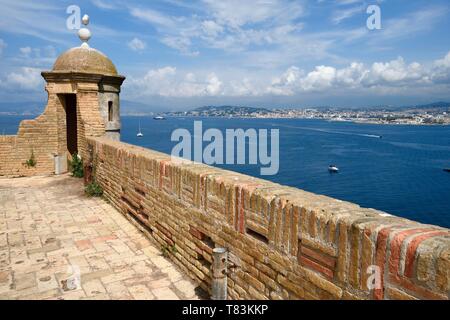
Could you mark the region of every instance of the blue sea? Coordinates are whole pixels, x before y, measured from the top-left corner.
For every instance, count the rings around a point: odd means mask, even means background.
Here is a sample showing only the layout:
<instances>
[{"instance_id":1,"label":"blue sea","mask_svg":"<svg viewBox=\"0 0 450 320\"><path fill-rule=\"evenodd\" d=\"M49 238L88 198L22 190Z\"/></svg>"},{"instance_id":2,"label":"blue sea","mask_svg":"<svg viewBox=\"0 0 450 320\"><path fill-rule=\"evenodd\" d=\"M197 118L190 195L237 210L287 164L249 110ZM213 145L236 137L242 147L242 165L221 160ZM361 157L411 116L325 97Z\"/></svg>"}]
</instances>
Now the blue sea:
<instances>
[{"instance_id":1,"label":"blue sea","mask_svg":"<svg viewBox=\"0 0 450 320\"><path fill-rule=\"evenodd\" d=\"M161 121L154 120L150 117L122 117L122 141L168 153L170 153L176 143L170 140L173 129L186 128L193 134L193 120L203 120L203 130L210 128L220 129L225 136L225 129L249 128L262 129L280 129L280 167L278 175L261 177L278 183L356 203L362 206L382 210L395 215L426 223L450 227L450 173L444 172L443 168L450 167L450 126L421 126L360 124L345 122L330 122L322 120L290 119L237 119L215 118L171 118ZM0 133L15 134L19 121L24 117L0 116ZM222 165L222 167L250 175L260 177L260 165ZM337 174L329 174L328 169L329 164L336 164L341 171ZM136 138L140 120L144 138ZM382 136L381 140L373 136Z\"/></svg>"}]
</instances>

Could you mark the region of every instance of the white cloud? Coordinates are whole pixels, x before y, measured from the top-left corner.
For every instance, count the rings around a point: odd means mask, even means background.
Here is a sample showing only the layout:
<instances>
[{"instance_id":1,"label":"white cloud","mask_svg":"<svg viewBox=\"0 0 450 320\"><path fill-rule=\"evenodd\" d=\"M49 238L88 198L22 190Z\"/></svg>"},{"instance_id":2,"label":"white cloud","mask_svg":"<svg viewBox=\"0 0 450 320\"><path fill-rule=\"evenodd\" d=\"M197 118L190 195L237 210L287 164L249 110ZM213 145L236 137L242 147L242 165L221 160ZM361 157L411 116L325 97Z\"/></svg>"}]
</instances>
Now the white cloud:
<instances>
[{"instance_id":1,"label":"white cloud","mask_svg":"<svg viewBox=\"0 0 450 320\"><path fill-rule=\"evenodd\" d=\"M435 61L435 66L439 68L450 68L450 52L448 52L446 56L442 59L439 59Z\"/></svg>"},{"instance_id":2,"label":"white cloud","mask_svg":"<svg viewBox=\"0 0 450 320\"><path fill-rule=\"evenodd\" d=\"M391 84L407 82L417 81L421 80L424 76L424 71L421 66L421 65L415 62L408 65L404 62L403 58L400 57L395 60L388 62L384 63L378 62L373 64L371 69L363 80L367 85Z\"/></svg>"},{"instance_id":3,"label":"white cloud","mask_svg":"<svg viewBox=\"0 0 450 320\"><path fill-rule=\"evenodd\" d=\"M117 8L116 5L113 4L112 1L96 0L91 0L93 4L97 7L101 9L112 10Z\"/></svg>"},{"instance_id":4,"label":"white cloud","mask_svg":"<svg viewBox=\"0 0 450 320\"><path fill-rule=\"evenodd\" d=\"M221 24L227 25L233 28L239 28L249 24L261 23L269 20L278 22L282 21L286 22L295 20L304 14L304 9L299 1L271 0L273 1L261 0L248 1L236 0L219 1L211 0L203 0L204 3L212 16Z\"/></svg>"},{"instance_id":5,"label":"white cloud","mask_svg":"<svg viewBox=\"0 0 450 320\"><path fill-rule=\"evenodd\" d=\"M0 7L2 8L0 11L0 30L4 32L8 32L36 37L45 40L55 42L64 42L59 39L62 34L67 33L68 35L68 30L60 26L65 26L65 22L64 15L58 14L58 7L45 0L38 2L10 1L4 0L0 0Z\"/></svg>"},{"instance_id":6,"label":"white cloud","mask_svg":"<svg viewBox=\"0 0 450 320\"><path fill-rule=\"evenodd\" d=\"M199 51L192 51L191 48L191 41L189 37L177 36L168 36L164 38L160 41L169 47L176 49L181 53L185 55L191 56L195 56L199 55Z\"/></svg>"},{"instance_id":7,"label":"white cloud","mask_svg":"<svg viewBox=\"0 0 450 320\"><path fill-rule=\"evenodd\" d=\"M22 56L29 57L32 51L32 48L28 46L29 47L23 47L19 49L20 52Z\"/></svg>"},{"instance_id":8,"label":"white cloud","mask_svg":"<svg viewBox=\"0 0 450 320\"><path fill-rule=\"evenodd\" d=\"M128 41L128 46L134 51L143 51L146 47L146 43L138 38L134 37L129 43Z\"/></svg>"},{"instance_id":9,"label":"white cloud","mask_svg":"<svg viewBox=\"0 0 450 320\"><path fill-rule=\"evenodd\" d=\"M202 22L202 29L204 33L208 36L215 37L224 31L224 28L218 24L214 21L210 20L207 20Z\"/></svg>"},{"instance_id":10,"label":"white cloud","mask_svg":"<svg viewBox=\"0 0 450 320\"><path fill-rule=\"evenodd\" d=\"M291 66L279 77L274 78L272 81L271 86L267 88L267 92L272 94L279 95L292 95L297 89L298 82L301 76L302 76L302 72L299 68L295 66Z\"/></svg>"},{"instance_id":11,"label":"white cloud","mask_svg":"<svg viewBox=\"0 0 450 320\"><path fill-rule=\"evenodd\" d=\"M208 75L206 82L206 94L208 95L212 95L214 96L220 94L222 86L222 83L217 76L213 73L212 73Z\"/></svg>"},{"instance_id":12,"label":"white cloud","mask_svg":"<svg viewBox=\"0 0 450 320\"><path fill-rule=\"evenodd\" d=\"M229 85L224 89L224 95L227 96L241 97L254 96L261 96L263 89L258 86L255 81L248 78L244 78L241 80L234 80L230 81Z\"/></svg>"},{"instance_id":13,"label":"white cloud","mask_svg":"<svg viewBox=\"0 0 450 320\"><path fill-rule=\"evenodd\" d=\"M183 75L179 73L175 67L168 66L162 68L149 70L142 78L130 78L127 82L127 90L134 96L152 96L175 97L196 97L215 96L223 94L223 83L214 72L204 75L199 75L189 72Z\"/></svg>"},{"instance_id":14,"label":"white cloud","mask_svg":"<svg viewBox=\"0 0 450 320\"><path fill-rule=\"evenodd\" d=\"M253 73L242 70L234 70L227 73L222 69L220 74L215 72L201 71L181 72L174 67L167 67L149 70L143 77L130 77L126 84L128 93L135 97L147 96L180 97L184 98L201 97L263 97L267 96L300 97L307 93L314 93L330 95L336 94L343 95L351 93L368 93L377 95L396 94L415 94L420 91L450 92L450 52L443 58L430 63L430 68L415 62L407 63L400 57L394 60L385 62L376 62L370 65L366 65L360 62L353 62L342 68L326 65L319 65L309 72L305 72L296 66L292 66L276 77L271 77L269 73L263 73L259 70Z\"/></svg>"},{"instance_id":15,"label":"white cloud","mask_svg":"<svg viewBox=\"0 0 450 320\"><path fill-rule=\"evenodd\" d=\"M415 11L405 10L391 18L383 18L383 29L371 33L365 26L365 14L366 0L343 0L323 1L312 5L306 1L274 0L254 0L250 1L234 0L221 1L211 0L196 0L188 3L176 0L167 0L168 5L179 10L158 11L161 6L153 6L150 10L142 4L130 3L129 8L130 15L152 25L160 42L184 55L191 56L199 56L203 50L214 49L220 54L225 53L229 56L217 58L235 60L242 65L261 68L278 69L304 61L317 64L350 62L355 59L343 54L350 44L354 56L362 47L370 53L385 48L393 41L414 35L430 29L437 23L443 20L448 9L444 5L421 8ZM325 23L320 27L311 28L311 18L316 10L324 10L325 15L329 14L336 25L360 12L363 16L361 24L350 28L338 27Z\"/></svg>"},{"instance_id":16,"label":"white cloud","mask_svg":"<svg viewBox=\"0 0 450 320\"><path fill-rule=\"evenodd\" d=\"M356 62L352 62L349 67L337 70L336 75L336 79L337 83L350 87L357 87L359 84L369 71L365 69L363 64Z\"/></svg>"},{"instance_id":17,"label":"white cloud","mask_svg":"<svg viewBox=\"0 0 450 320\"><path fill-rule=\"evenodd\" d=\"M363 1L361 0L336 0L336 2L340 5L348 5L357 3L361 3Z\"/></svg>"},{"instance_id":18,"label":"white cloud","mask_svg":"<svg viewBox=\"0 0 450 320\"><path fill-rule=\"evenodd\" d=\"M268 1L264 0L246 1L235 0L227 1L202 0L205 3L208 16L213 18L208 21L208 26L202 25L203 38L207 47L234 52L246 51L253 46L274 46L273 50L280 52L284 49L277 46L292 43L293 37L298 39L296 34L302 29L303 23L297 20L304 15L304 9L301 2L296 2L280 0Z\"/></svg>"},{"instance_id":19,"label":"white cloud","mask_svg":"<svg viewBox=\"0 0 450 320\"><path fill-rule=\"evenodd\" d=\"M48 42L61 44L65 47L70 47L73 43L74 36L73 31L66 28L66 18L69 16L65 13L66 5L51 0L31 1L18 1L0 0L0 31L10 33L24 35L34 37ZM130 37L129 33L116 28L112 29L101 25L97 22L90 24L90 29L96 38L107 37L107 38Z\"/></svg>"},{"instance_id":20,"label":"white cloud","mask_svg":"<svg viewBox=\"0 0 450 320\"><path fill-rule=\"evenodd\" d=\"M130 14L135 17L152 25L160 35L160 42L169 47L177 50L184 55L192 56L196 56L199 54L198 50L192 50L192 38L199 36L201 32L201 24L197 17L174 17L152 9L144 9L136 7L130 7ZM207 28L212 26L207 24L206 27Z\"/></svg>"},{"instance_id":21,"label":"white cloud","mask_svg":"<svg viewBox=\"0 0 450 320\"><path fill-rule=\"evenodd\" d=\"M42 47L33 47L27 46L19 48L19 54L9 59L17 65L21 66L25 65L29 66L45 68L49 68L54 62L56 58L56 51L55 47L51 45L49 45Z\"/></svg>"},{"instance_id":22,"label":"white cloud","mask_svg":"<svg viewBox=\"0 0 450 320\"><path fill-rule=\"evenodd\" d=\"M10 73L5 76L1 81L1 86L6 89L16 90L17 88L30 91L35 91L43 89L43 80L41 76L41 70L36 68L28 67L23 67L18 70Z\"/></svg>"},{"instance_id":23,"label":"white cloud","mask_svg":"<svg viewBox=\"0 0 450 320\"><path fill-rule=\"evenodd\" d=\"M357 7L345 8L347 9L336 10L333 14L332 18L332 22L335 24L339 24L340 23L344 20L348 19L357 14L360 13L362 14L364 11L364 7L362 6L355 6Z\"/></svg>"},{"instance_id":24,"label":"white cloud","mask_svg":"<svg viewBox=\"0 0 450 320\"><path fill-rule=\"evenodd\" d=\"M317 90L322 90L331 87L336 77L336 70L334 67L324 66L317 66L314 71L307 74L307 76L300 80L300 85L302 89L306 91Z\"/></svg>"},{"instance_id":25,"label":"white cloud","mask_svg":"<svg viewBox=\"0 0 450 320\"><path fill-rule=\"evenodd\" d=\"M168 76L172 76L176 74L176 69L177 68L168 66L166 67L154 70L150 70L146 75L144 78L144 79L151 80L161 80L167 78Z\"/></svg>"},{"instance_id":26,"label":"white cloud","mask_svg":"<svg viewBox=\"0 0 450 320\"><path fill-rule=\"evenodd\" d=\"M407 64L402 57L386 62L376 62L368 67L361 63L357 62L353 62L347 67L340 69L330 66L318 66L312 71L308 73L303 77L299 76L298 68L290 67L281 77L275 78L267 91L273 94L284 95L294 95L303 92L330 92L326 90L340 90L343 92L349 92L346 90L362 90L369 89L377 93L395 92L400 90L407 91L413 94L416 89L423 89L443 84L448 86L442 90L449 90L450 78L450 51L444 58L434 61L431 68L427 68L416 62Z\"/></svg>"},{"instance_id":27,"label":"white cloud","mask_svg":"<svg viewBox=\"0 0 450 320\"><path fill-rule=\"evenodd\" d=\"M432 81L436 82L437 83L445 83L449 84L450 82L450 52L448 52L446 56L442 59L440 59L435 61L432 68L433 72L431 76Z\"/></svg>"},{"instance_id":28,"label":"white cloud","mask_svg":"<svg viewBox=\"0 0 450 320\"><path fill-rule=\"evenodd\" d=\"M399 17L388 19L382 19L382 29L370 33L371 37L369 40L372 45L383 45L385 42L409 37L416 38L419 34L431 29L442 19L445 18L449 11L448 7L436 6L432 6L409 13Z\"/></svg>"},{"instance_id":29,"label":"white cloud","mask_svg":"<svg viewBox=\"0 0 450 320\"><path fill-rule=\"evenodd\" d=\"M167 46L175 49L185 55L195 56L199 54L199 48L211 48L233 52L247 51L251 46L276 45L294 41L290 37L302 29L303 23L297 21L305 12L300 2L296 2L284 0L275 0L269 1L265 0L243 1L238 0L220 1L200 0L201 5L200 14L196 14L180 16L174 16L151 9L144 9L137 7L130 7L130 14L135 17L152 25L160 35L160 41ZM274 48L273 50L281 51L283 48ZM311 42L311 46L316 45Z\"/></svg>"},{"instance_id":30,"label":"white cloud","mask_svg":"<svg viewBox=\"0 0 450 320\"><path fill-rule=\"evenodd\" d=\"M169 28L174 28L175 26L175 21L170 17L157 11L150 9L135 8L131 8L130 13L133 16L140 19L150 23L158 27Z\"/></svg>"}]
</instances>

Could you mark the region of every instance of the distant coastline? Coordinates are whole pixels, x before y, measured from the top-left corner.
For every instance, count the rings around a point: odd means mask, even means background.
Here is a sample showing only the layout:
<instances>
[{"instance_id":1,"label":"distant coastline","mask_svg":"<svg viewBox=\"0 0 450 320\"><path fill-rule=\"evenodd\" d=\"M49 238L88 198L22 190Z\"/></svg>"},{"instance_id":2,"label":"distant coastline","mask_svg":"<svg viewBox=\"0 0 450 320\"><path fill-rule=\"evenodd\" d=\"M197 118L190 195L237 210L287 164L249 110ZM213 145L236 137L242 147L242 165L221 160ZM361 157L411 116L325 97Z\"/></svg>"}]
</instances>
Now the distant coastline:
<instances>
[{"instance_id":1,"label":"distant coastline","mask_svg":"<svg viewBox=\"0 0 450 320\"><path fill-rule=\"evenodd\" d=\"M336 122L348 122L364 124L405 125L450 125L450 103L446 102L436 102L431 104L407 107L346 108L326 107L294 108L273 108L275 109L241 106L205 106L186 111L171 111L167 112L163 111L157 112L156 109L148 107L143 104L135 105L130 105L130 109L121 115L125 116L132 116L143 117L147 116L180 117L204 117L227 118L244 119L248 118L277 119L315 119ZM25 109L17 108L17 103L11 108L6 108L1 105L0 106L4 111L0 111L0 116L24 116L29 117L36 116L40 114L35 108Z\"/></svg>"},{"instance_id":2,"label":"distant coastline","mask_svg":"<svg viewBox=\"0 0 450 320\"><path fill-rule=\"evenodd\" d=\"M201 116L183 115L185 116L177 115L165 115L169 117L182 118L205 118L203 117L212 118L217 118L240 119L292 119L315 120L321 120L329 122L344 122L362 124L390 125L399 125L422 126L446 126L450 125L450 122L442 123L426 123L404 122L386 122L369 120L367 121L360 119L331 119L319 117L318 118L294 117L263 117L241 116L232 116L228 117L222 116ZM134 117L139 116L137 115L123 115ZM152 116L150 115L144 115L138 115L140 116Z\"/></svg>"},{"instance_id":3,"label":"distant coastline","mask_svg":"<svg viewBox=\"0 0 450 320\"><path fill-rule=\"evenodd\" d=\"M354 119L349 118L347 119L337 118L315 117L284 116L272 116L268 115L263 117L259 116L245 115L205 115L193 115L189 114L181 115L169 113L158 113L166 117L183 118L185 117L190 118L216 118L239 119L294 119L317 120L321 120L329 122L344 122L362 124L391 125L427 126L446 126L450 125L450 119L444 122L419 122L415 120L391 121L386 121L370 119L360 119L362 118ZM24 114L0 112L0 116L23 117L35 117L40 114L32 114L28 113ZM153 117L154 113L145 113L141 114L124 114L121 116L132 117Z\"/></svg>"},{"instance_id":4,"label":"distant coastline","mask_svg":"<svg viewBox=\"0 0 450 320\"><path fill-rule=\"evenodd\" d=\"M230 118L237 118L290 119L317 119L336 122L348 122L374 124L409 125L450 125L450 103L442 102L424 106L409 107L394 109L348 109L326 108L288 109L274 109L228 106L208 106L195 109L190 111L179 112L168 112L161 114L165 116L184 117L207 117Z\"/></svg>"}]
</instances>

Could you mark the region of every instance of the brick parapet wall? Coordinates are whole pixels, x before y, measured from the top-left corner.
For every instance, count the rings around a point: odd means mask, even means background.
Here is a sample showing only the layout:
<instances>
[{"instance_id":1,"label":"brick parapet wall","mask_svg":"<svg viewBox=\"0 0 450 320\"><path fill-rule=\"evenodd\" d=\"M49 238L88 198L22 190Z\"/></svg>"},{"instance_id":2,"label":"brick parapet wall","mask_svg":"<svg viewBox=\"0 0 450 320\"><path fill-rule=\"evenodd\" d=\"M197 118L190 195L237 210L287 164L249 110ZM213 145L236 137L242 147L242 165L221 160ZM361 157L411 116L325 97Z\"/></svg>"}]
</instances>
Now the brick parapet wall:
<instances>
[{"instance_id":1,"label":"brick parapet wall","mask_svg":"<svg viewBox=\"0 0 450 320\"><path fill-rule=\"evenodd\" d=\"M210 274L211 254L213 246L222 246L229 249L233 267L228 277L228 292L231 299L448 299L450 272L450 230L434 226L421 224L371 209L362 208L357 205L240 174L200 164L182 164L172 162L169 155L103 138L88 138L97 179L104 189L106 198L152 239L170 252L170 257L206 290L210 288ZM381 272L381 289L367 289L368 269L376 265Z\"/></svg>"},{"instance_id":2,"label":"brick parapet wall","mask_svg":"<svg viewBox=\"0 0 450 320\"><path fill-rule=\"evenodd\" d=\"M46 108L43 114L32 120L24 120L20 123L17 135L13 136L0 136L0 176L30 176L42 174L49 174L54 172L54 154L58 154L58 146L57 117L58 107L54 99L49 98ZM26 166L26 161L30 159L33 153L37 164L34 168Z\"/></svg>"}]
</instances>

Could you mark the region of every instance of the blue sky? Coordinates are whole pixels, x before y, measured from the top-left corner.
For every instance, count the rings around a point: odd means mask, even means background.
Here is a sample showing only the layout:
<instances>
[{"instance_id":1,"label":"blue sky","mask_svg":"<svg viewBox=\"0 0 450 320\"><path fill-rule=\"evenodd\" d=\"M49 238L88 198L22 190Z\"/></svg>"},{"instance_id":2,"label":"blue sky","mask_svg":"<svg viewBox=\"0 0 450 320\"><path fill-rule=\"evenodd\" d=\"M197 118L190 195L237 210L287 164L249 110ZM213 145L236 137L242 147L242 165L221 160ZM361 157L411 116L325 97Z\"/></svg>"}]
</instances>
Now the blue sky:
<instances>
[{"instance_id":1,"label":"blue sky","mask_svg":"<svg viewBox=\"0 0 450 320\"><path fill-rule=\"evenodd\" d=\"M74 4L80 6L82 15L87 13L91 19L90 27L93 37L88 44L108 55L127 79L123 85L122 99L142 102L151 106L163 106L168 109L188 108L209 104L229 104L282 107L297 107L328 105L341 106L356 106L417 104L450 99L450 2L446 0L369 0L296 0L196 0L192 1L172 0L132 1L112 0L56 1L0 1L0 101L45 101L44 83L40 75L40 70L49 70L57 56L66 50L81 43L74 32L66 29L67 7ZM366 27L367 7L376 3L381 9L382 30L370 30Z\"/></svg>"}]
</instances>

